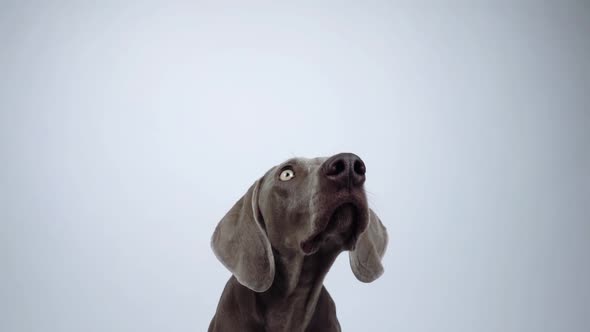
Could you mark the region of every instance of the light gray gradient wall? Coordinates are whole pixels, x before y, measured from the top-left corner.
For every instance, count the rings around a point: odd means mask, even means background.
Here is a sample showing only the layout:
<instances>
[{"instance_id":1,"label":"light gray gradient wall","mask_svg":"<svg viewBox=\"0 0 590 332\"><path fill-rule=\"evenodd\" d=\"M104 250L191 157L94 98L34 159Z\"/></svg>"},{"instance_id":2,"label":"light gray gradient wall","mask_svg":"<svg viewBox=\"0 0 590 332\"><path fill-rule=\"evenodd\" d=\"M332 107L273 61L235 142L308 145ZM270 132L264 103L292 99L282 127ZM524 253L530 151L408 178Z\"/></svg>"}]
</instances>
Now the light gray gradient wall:
<instances>
[{"instance_id":1,"label":"light gray gradient wall","mask_svg":"<svg viewBox=\"0 0 590 332\"><path fill-rule=\"evenodd\" d=\"M216 260L208 245L215 224L256 178L273 165L293 156L320 156L353 150L367 161L369 200L390 231L391 240L385 259L386 274L371 285L356 281L343 254L324 281L336 302L344 331L521 331L590 332L590 6L585 1L486 5L405 5L388 2L207 3L186 1L88 3L63 1L3 2L0 6L0 331L205 331L230 273Z\"/></svg>"}]
</instances>

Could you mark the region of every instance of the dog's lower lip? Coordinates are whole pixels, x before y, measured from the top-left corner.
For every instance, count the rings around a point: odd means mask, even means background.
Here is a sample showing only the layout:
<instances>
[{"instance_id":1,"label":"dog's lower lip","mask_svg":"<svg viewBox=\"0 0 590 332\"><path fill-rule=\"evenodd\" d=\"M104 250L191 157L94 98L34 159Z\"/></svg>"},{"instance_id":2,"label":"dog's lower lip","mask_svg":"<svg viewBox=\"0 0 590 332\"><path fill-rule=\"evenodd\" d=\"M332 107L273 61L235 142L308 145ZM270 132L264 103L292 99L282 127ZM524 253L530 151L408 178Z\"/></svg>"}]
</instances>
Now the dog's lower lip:
<instances>
[{"instance_id":1,"label":"dog's lower lip","mask_svg":"<svg viewBox=\"0 0 590 332\"><path fill-rule=\"evenodd\" d=\"M301 244L301 248L305 254L310 254L316 251L320 233L309 240L306 241Z\"/></svg>"},{"instance_id":2,"label":"dog's lower lip","mask_svg":"<svg viewBox=\"0 0 590 332\"><path fill-rule=\"evenodd\" d=\"M355 218L359 218L357 214L359 207L355 204L351 202L345 202L340 204L329 213L326 218L325 224L318 230L313 234L306 240L299 245L305 254L309 254L313 253L318 250L319 243L324 234L328 228L332 226L332 220L338 211L342 208L347 206L351 206L354 210Z\"/></svg>"}]
</instances>

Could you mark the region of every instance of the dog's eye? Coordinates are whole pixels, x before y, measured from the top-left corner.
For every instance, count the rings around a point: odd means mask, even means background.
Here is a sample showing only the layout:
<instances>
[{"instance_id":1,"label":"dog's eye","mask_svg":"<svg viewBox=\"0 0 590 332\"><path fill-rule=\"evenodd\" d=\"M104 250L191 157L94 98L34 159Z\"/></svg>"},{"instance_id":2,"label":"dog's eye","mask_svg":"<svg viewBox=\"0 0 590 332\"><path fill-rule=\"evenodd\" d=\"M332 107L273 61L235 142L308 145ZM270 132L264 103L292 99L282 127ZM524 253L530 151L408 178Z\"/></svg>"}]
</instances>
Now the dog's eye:
<instances>
[{"instance_id":1,"label":"dog's eye","mask_svg":"<svg viewBox=\"0 0 590 332\"><path fill-rule=\"evenodd\" d=\"M282 171L279 177L280 180L283 181L288 181L292 179L295 175L293 170L289 169L286 169Z\"/></svg>"}]
</instances>

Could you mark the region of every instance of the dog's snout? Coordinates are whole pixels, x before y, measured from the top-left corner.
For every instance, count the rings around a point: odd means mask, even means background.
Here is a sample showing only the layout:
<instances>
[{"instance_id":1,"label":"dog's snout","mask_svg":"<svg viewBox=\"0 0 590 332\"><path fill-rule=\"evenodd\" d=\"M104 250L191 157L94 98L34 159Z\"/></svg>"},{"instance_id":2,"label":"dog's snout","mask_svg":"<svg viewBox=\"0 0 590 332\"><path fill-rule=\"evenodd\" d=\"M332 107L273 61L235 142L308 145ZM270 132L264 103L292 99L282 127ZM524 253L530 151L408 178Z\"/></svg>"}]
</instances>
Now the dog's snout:
<instances>
[{"instance_id":1,"label":"dog's snout","mask_svg":"<svg viewBox=\"0 0 590 332\"><path fill-rule=\"evenodd\" d=\"M324 173L327 178L333 182L344 186L349 185L359 186L363 184L365 180L366 167L363 161L357 155L350 153L342 153L335 155L324 162Z\"/></svg>"}]
</instances>

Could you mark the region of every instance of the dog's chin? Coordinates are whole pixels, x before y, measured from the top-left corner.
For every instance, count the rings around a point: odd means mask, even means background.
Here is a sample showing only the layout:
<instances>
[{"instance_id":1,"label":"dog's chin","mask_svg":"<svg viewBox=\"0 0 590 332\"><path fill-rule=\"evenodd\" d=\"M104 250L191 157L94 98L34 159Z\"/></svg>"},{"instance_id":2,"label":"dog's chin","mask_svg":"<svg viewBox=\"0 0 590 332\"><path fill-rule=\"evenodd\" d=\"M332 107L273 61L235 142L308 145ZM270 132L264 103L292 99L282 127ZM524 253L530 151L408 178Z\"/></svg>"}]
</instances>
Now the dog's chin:
<instances>
[{"instance_id":1,"label":"dog's chin","mask_svg":"<svg viewBox=\"0 0 590 332\"><path fill-rule=\"evenodd\" d=\"M337 250L353 250L357 239L361 232L365 229L368 222L368 210L365 204L356 204L351 202L347 202L340 205L324 214L325 217L318 221L319 226L317 231L300 244L301 249L305 255L313 255L323 248Z\"/></svg>"}]
</instances>

